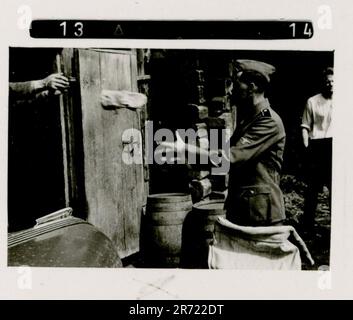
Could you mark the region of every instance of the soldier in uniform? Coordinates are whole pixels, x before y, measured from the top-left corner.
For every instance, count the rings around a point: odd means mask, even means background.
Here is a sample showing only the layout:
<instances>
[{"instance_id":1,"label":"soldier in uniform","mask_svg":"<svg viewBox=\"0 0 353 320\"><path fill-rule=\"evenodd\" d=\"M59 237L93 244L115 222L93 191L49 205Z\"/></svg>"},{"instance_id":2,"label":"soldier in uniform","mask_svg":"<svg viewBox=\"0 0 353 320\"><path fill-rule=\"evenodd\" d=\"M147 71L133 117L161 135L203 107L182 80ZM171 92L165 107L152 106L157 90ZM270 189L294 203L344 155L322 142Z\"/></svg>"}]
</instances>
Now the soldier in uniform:
<instances>
[{"instance_id":1,"label":"soldier in uniform","mask_svg":"<svg viewBox=\"0 0 353 320\"><path fill-rule=\"evenodd\" d=\"M237 224L248 226L261 226L280 225L285 219L285 213L283 196L279 186L285 141L285 131L281 118L270 106L265 94L270 82L270 75L276 70L273 66L259 61L249 60L237 60L238 71L234 83L233 96L237 109L237 124L229 144L229 150L221 150L222 159L230 163L228 196L225 203L227 220ZM196 147L184 143L177 134L177 141L174 145L166 142L160 144L179 152L186 151L201 154L207 152ZM214 151L207 154L213 164Z\"/></svg>"},{"instance_id":2,"label":"soldier in uniform","mask_svg":"<svg viewBox=\"0 0 353 320\"><path fill-rule=\"evenodd\" d=\"M285 218L285 213L283 196L279 186L280 180L280 173L283 160L283 155L285 143L285 131L281 118L270 106L265 94L270 82L270 75L275 71L274 67L262 62L250 60L238 60L239 71L234 86L234 101L237 107L237 115L238 121L235 131L230 140L230 150L229 154L230 172L228 196L225 206L228 220L239 225L262 226L281 224Z\"/></svg>"}]
</instances>

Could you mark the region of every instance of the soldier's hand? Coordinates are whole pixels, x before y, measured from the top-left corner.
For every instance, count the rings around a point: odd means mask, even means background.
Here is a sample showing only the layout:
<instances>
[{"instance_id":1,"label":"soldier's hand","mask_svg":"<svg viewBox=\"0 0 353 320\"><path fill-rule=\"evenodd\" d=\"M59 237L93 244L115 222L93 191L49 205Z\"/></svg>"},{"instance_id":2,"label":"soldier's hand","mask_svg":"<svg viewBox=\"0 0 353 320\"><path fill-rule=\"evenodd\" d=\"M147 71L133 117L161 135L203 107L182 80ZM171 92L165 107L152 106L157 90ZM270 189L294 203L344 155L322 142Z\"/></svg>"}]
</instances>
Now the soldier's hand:
<instances>
[{"instance_id":1,"label":"soldier's hand","mask_svg":"<svg viewBox=\"0 0 353 320\"><path fill-rule=\"evenodd\" d=\"M50 75L44 79L43 80L45 88L49 90L54 92L56 94L60 93L69 87L69 82L67 78L60 73L55 73Z\"/></svg>"},{"instance_id":2,"label":"soldier's hand","mask_svg":"<svg viewBox=\"0 0 353 320\"><path fill-rule=\"evenodd\" d=\"M159 144L160 146L164 147L166 152L175 152L182 153L186 151L186 145L185 143L180 136L177 130L176 132L176 141L174 142L161 141Z\"/></svg>"}]
</instances>

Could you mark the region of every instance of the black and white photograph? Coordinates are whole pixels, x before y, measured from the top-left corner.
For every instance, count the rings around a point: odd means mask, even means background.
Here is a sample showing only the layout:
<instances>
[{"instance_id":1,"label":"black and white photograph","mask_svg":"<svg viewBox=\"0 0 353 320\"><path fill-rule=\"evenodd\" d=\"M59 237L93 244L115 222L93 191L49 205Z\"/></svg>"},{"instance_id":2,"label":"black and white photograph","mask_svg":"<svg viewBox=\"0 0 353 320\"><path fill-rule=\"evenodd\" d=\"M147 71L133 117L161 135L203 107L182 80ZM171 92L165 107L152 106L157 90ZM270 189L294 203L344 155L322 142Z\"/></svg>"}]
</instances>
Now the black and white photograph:
<instances>
[{"instance_id":1,"label":"black and white photograph","mask_svg":"<svg viewBox=\"0 0 353 320\"><path fill-rule=\"evenodd\" d=\"M353 242L353 147L353 109L350 105L353 69L352 4L348 1L237 0L206 1L184 0L102 0L98 3L83 1L4 0L0 22L0 102L0 168L0 299L31 300L113 300L116 315L123 318L156 317L198 314L218 316L239 314L240 310L232 301L247 300L332 300L352 298ZM244 303L246 312L264 309ZM66 312L66 308L53 304L53 309ZM302 310L289 304L287 310Z\"/></svg>"},{"instance_id":2,"label":"black and white photograph","mask_svg":"<svg viewBox=\"0 0 353 320\"><path fill-rule=\"evenodd\" d=\"M191 49L181 48L31 47L13 47L9 48L8 145L8 244L7 257L9 266L165 269L292 270L330 270L331 244L331 220L332 148L334 142L332 120L335 86L334 51L290 50Z\"/></svg>"}]
</instances>

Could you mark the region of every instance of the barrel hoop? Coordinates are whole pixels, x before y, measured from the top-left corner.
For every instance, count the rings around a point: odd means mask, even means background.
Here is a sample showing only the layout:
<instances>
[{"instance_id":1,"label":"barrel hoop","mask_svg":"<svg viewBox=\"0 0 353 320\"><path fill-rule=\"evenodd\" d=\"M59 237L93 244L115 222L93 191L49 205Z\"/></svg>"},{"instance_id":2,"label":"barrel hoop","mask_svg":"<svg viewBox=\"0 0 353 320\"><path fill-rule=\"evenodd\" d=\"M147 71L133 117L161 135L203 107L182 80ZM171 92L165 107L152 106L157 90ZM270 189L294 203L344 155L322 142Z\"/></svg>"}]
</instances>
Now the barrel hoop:
<instances>
[{"instance_id":1,"label":"barrel hoop","mask_svg":"<svg viewBox=\"0 0 353 320\"><path fill-rule=\"evenodd\" d=\"M185 218L189 211L161 211L147 212L147 217L149 221L148 222L153 225L160 225L158 226L167 225L178 225L182 224Z\"/></svg>"},{"instance_id":2,"label":"barrel hoop","mask_svg":"<svg viewBox=\"0 0 353 320\"><path fill-rule=\"evenodd\" d=\"M193 205L193 212L198 213L196 214L211 215L223 215L225 214L224 203L223 201L217 200L212 200L210 201L199 202L199 203Z\"/></svg>"},{"instance_id":3,"label":"barrel hoop","mask_svg":"<svg viewBox=\"0 0 353 320\"><path fill-rule=\"evenodd\" d=\"M161 193L157 194L153 194L147 196L147 202L152 204L159 203L170 203L187 202L191 201L191 195L186 193Z\"/></svg>"},{"instance_id":4,"label":"barrel hoop","mask_svg":"<svg viewBox=\"0 0 353 320\"><path fill-rule=\"evenodd\" d=\"M149 212L156 211L163 211L167 212L174 211L191 211L192 207L192 202L190 201L186 202L177 203L157 203L153 204L147 203L147 211L151 211Z\"/></svg>"}]
</instances>

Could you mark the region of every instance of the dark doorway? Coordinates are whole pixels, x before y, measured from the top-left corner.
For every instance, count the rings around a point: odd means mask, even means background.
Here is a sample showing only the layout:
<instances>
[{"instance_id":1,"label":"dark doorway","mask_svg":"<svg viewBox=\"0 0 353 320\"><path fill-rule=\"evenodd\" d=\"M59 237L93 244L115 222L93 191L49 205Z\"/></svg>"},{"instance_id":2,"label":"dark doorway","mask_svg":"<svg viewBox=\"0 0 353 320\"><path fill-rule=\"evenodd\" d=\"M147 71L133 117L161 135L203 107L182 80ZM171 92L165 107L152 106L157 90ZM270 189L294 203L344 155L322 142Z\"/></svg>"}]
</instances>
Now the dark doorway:
<instances>
[{"instance_id":1,"label":"dark doorway","mask_svg":"<svg viewBox=\"0 0 353 320\"><path fill-rule=\"evenodd\" d=\"M24 100L9 97L9 134L8 163L8 223L9 231L14 231L34 226L36 218L65 207L65 196L63 162L62 139L60 120L60 113L59 98ZM55 59L59 49L25 48L10 48L9 82L18 82L42 79L55 71Z\"/></svg>"}]
</instances>

